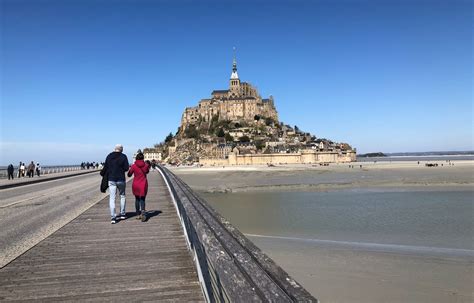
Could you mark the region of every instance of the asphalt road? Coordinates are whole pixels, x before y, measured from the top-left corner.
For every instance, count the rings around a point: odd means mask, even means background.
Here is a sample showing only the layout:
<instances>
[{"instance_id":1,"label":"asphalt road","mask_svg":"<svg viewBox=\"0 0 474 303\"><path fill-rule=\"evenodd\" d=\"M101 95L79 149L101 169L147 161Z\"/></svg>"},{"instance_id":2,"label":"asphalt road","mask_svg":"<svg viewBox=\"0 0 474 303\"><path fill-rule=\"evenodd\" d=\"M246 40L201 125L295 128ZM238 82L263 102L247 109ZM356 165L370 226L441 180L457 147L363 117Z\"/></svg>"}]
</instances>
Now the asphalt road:
<instances>
[{"instance_id":1,"label":"asphalt road","mask_svg":"<svg viewBox=\"0 0 474 303\"><path fill-rule=\"evenodd\" d=\"M99 191L101 177L98 173L77 176L7 189L0 190L0 268L5 265L75 218L107 195ZM104 220L110 220L108 213L104 213Z\"/></svg>"}]
</instances>

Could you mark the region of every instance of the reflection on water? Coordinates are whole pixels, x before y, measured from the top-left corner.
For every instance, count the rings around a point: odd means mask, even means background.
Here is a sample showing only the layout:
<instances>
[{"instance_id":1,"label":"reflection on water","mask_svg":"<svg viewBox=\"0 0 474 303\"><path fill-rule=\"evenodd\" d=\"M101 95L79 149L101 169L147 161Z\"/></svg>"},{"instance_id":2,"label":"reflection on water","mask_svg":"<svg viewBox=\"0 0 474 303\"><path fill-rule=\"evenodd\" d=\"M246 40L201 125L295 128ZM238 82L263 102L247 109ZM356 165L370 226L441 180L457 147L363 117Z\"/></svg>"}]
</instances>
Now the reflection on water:
<instances>
[{"instance_id":1,"label":"reflection on water","mask_svg":"<svg viewBox=\"0 0 474 303\"><path fill-rule=\"evenodd\" d=\"M200 194L214 207L244 233L263 235L338 241L371 243L474 250L472 239L473 235L474 191L409 191L381 192L365 190L356 191L306 192L286 192L213 194L205 193Z\"/></svg>"}]
</instances>

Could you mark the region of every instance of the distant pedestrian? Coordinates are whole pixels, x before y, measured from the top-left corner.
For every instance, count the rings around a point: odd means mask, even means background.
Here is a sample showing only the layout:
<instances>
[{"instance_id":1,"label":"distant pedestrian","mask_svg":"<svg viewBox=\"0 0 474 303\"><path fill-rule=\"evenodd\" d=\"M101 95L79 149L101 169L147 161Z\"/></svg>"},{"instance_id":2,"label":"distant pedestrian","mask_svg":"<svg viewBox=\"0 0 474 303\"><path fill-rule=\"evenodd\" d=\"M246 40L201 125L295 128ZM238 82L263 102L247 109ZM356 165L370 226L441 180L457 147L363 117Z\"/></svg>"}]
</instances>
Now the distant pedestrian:
<instances>
[{"instance_id":1,"label":"distant pedestrian","mask_svg":"<svg viewBox=\"0 0 474 303\"><path fill-rule=\"evenodd\" d=\"M14 169L13 164L9 164L7 168L8 178L8 180L12 179L13 181L14 177L13 175Z\"/></svg>"},{"instance_id":2,"label":"distant pedestrian","mask_svg":"<svg viewBox=\"0 0 474 303\"><path fill-rule=\"evenodd\" d=\"M126 219L126 215L125 208L126 204L125 187L125 174L129 169L129 164L127 156L123 152L123 146L118 143L115 147L114 151L109 154L106 158L104 168L103 170L107 173L108 178L109 194L109 205L111 217L111 223L115 225L116 221L115 202L117 189L119 190L120 200L120 219L122 220Z\"/></svg>"},{"instance_id":3,"label":"distant pedestrian","mask_svg":"<svg viewBox=\"0 0 474 303\"><path fill-rule=\"evenodd\" d=\"M29 178L35 177L34 176L35 165L33 161L30 161L32 162L28 165L27 172Z\"/></svg>"},{"instance_id":4,"label":"distant pedestrian","mask_svg":"<svg viewBox=\"0 0 474 303\"><path fill-rule=\"evenodd\" d=\"M25 177L25 164L21 162L20 161L19 172L19 178L21 177Z\"/></svg>"},{"instance_id":5,"label":"distant pedestrian","mask_svg":"<svg viewBox=\"0 0 474 303\"><path fill-rule=\"evenodd\" d=\"M36 168L36 173L39 178L41 174L41 167L39 163L37 163Z\"/></svg>"},{"instance_id":6,"label":"distant pedestrian","mask_svg":"<svg viewBox=\"0 0 474 303\"><path fill-rule=\"evenodd\" d=\"M147 174L149 173L150 165L145 162L143 153L139 152L136 156L136 160L134 164L130 168L128 172L128 176L130 177L134 175L132 186L132 191L135 197L135 206L137 217L137 219L141 219L142 222L145 222L147 218L146 215L145 201L147 193L148 187Z\"/></svg>"}]
</instances>

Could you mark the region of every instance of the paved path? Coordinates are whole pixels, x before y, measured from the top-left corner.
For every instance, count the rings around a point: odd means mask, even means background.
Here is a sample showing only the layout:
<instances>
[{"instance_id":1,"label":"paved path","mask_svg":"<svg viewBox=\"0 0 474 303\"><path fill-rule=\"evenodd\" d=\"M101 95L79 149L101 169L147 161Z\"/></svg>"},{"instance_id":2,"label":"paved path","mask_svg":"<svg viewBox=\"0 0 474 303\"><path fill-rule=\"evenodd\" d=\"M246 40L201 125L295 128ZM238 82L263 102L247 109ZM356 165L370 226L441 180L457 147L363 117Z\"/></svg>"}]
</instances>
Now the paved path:
<instances>
[{"instance_id":1,"label":"paved path","mask_svg":"<svg viewBox=\"0 0 474 303\"><path fill-rule=\"evenodd\" d=\"M35 176L31 178L27 177L18 178L15 176L14 180L9 180L5 178L0 179L0 189L22 186L41 182L54 180L79 175L90 174L94 174L94 173L98 174L99 170L93 169L88 170L77 170L65 172L53 173L42 175L39 177L35 175Z\"/></svg>"},{"instance_id":2,"label":"paved path","mask_svg":"<svg viewBox=\"0 0 474 303\"><path fill-rule=\"evenodd\" d=\"M149 191L147 205L150 215L148 222L141 222L131 217L112 226L109 221L108 198L104 199L0 270L0 300L17 300L68 301L139 301L202 302L203 299L194 264L188 251L182 229L168 192L160 175L156 171L149 174ZM130 183L127 187L127 211L134 211Z\"/></svg>"},{"instance_id":3,"label":"paved path","mask_svg":"<svg viewBox=\"0 0 474 303\"><path fill-rule=\"evenodd\" d=\"M0 268L75 218L97 202L107 196L99 191L100 177L98 173L88 174L61 179L0 190Z\"/></svg>"}]
</instances>

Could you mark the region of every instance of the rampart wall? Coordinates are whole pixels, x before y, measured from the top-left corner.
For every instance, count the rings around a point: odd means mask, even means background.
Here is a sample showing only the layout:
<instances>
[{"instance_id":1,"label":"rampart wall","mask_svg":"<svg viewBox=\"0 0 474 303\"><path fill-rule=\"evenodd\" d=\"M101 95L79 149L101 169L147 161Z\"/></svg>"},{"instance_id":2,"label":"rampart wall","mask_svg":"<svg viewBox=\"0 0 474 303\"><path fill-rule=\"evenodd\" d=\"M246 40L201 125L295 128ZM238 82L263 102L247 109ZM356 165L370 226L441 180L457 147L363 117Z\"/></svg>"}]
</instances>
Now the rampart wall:
<instances>
[{"instance_id":1,"label":"rampart wall","mask_svg":"<svg viewBox=\"0 0 474 303\"><path fill-rule=\"evenodd\" d=\"M349 151L343 155L337 152L308 152L304 151L300 153L291 153L285 154L281 153L275 154L250 154L242 155L231 153L227 159L208 158L199 160L200 164L207 166L221 166L229 165L233 166L246 165L257 165L280 164L304 164L327 163L344 163L356 161L356 153L352 151Z\"/></svg>"}]
</instances>

